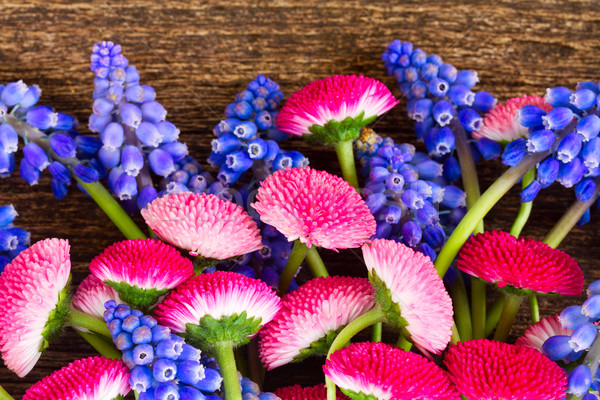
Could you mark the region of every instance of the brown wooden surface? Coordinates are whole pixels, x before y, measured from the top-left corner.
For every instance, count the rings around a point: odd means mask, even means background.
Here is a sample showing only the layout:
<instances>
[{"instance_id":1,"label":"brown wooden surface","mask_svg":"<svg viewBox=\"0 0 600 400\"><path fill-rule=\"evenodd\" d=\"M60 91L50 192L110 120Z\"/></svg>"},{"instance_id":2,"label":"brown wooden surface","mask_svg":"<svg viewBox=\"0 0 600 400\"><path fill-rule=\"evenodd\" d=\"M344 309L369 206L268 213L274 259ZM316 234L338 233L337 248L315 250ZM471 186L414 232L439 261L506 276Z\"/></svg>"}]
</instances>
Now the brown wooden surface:
<instances>
[{"instance_id":1,"label":"brown wooden surface","mask_svg":"<svg viewBox=\"0 0 600 400\"><path fill-rule=\"evenodd\" d=\"M486 1L392 1L207 1L51 2L43 0L12 2L0 0L0 83L22 79L29 84L38 83L43 89L42 103L77 116L85 133L90 110L93 74L88 70L91 45L103 39L122 43L125 55L139 69L143 83L154 86L170 120L178 126L193 155L200 159L208 157L212 126L221 119L224 106L258 73L264 73L279 82L286 96L312 80L336 73L367 74L393 87L393 80L386 75L379 57L389 42L396 38L408 40L431 54L436 53L457 67L478 70L482 88L502 99L523 94L543 94L546 87L560 85L573 87L578 80L597 80L600 61L600 7L596 1ZM74 189L62 203L53 199L47 172L39 185L31 188L16 177L0 181L0 204L14 203L20 214L15 224L30 230L34 241L56 236L71 240L74 283L80 282L87 272L87 263L107 245L123 238L93 203ZM18 399L37 380L73 360L93 353L92 349L68 328L25 379L19 379L4 367L0 368L0 383ZM587 284L600 277L596 267L600 249L598 240L600 212L594 209L591 224L574 231L560 247L577 258L585 272ZM525 236L541 239L573 199L572 191L551 187L536 200L531 220L524 231ZM319 383L320 359L294 366L280 368L267 376L267 388L296 383ZM377 122L376 131L402 141L415 141L403 103ZM486 221L488 228L507 229L517 212L517 189L494 209ZM297 141L288 143L310 157L312 166L338 172L333 151ZM361 261L347 251L338 256L324 251L325 262L337 273L363 274ZM480 166L481 182L485 188L504 168L491 161ZM543 316L558 311L573 299L542 300L540 305ZM524 306L514 332L521 333L528 321Z\"/></svg>"}]
</instances>

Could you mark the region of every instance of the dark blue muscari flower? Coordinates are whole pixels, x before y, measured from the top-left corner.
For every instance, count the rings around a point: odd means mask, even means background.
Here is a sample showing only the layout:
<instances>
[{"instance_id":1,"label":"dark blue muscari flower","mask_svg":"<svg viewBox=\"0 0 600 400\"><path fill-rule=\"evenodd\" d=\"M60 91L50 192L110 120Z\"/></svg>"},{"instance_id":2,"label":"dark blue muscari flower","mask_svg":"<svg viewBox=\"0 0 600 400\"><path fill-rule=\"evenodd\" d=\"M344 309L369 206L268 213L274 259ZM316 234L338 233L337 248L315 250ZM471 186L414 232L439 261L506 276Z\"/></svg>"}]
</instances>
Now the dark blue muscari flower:
<instances>
[{"instance_id":1,"label":"dark blue muscari flower","mask_svg":"<svg viewBox=\"0 0 600 400\"><path fill-rule=\"evenodd\" d=\"M11 203L10 205L0 206L0 273L4 270L5 266L11 262L18 254L30 245L30 233L21 228L15 227L14 228L13 223L18 214L13 205Z\"/></svg>"}]
</instances>

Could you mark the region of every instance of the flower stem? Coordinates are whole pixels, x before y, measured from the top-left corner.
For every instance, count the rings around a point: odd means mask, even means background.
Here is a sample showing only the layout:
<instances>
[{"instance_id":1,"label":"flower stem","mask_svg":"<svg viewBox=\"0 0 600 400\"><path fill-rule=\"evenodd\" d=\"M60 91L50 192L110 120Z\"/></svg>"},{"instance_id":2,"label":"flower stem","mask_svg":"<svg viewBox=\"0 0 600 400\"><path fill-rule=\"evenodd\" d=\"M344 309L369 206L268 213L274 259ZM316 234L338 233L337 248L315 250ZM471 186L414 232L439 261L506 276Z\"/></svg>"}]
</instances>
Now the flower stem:
<instances>
[{"instance_id":1,"label":"flower stem","mask_svg":"<svg viewBox=\"0 0 600 400\"><path fill-rule=\"evenodd\" d=\"M384 321L385 317L382 310L378 307L375 308L352 321L352 322L342 329L333 342L328 352L327 357L329 357L333 352L342 348L360 331L376 323ZM327 395L327 400L336 400L336 388L334 383L326 377Z\"/></svg>"},{"instance_id":2,"label":"flower stem","mask_svg":"<svg viewBox=\"0 0 600 400\"><path fill-rule=\"evenodd\" d=\"M531 213L533 202L525 202L521 204L518 214L510 230L510 234L518 238L521 232L528 220ZM535 168L531 168L524 176L522 180L522 188L525 189L533 180L535 176Z\"/></svg>"},{"instance_id":3,"label":"flower stem","mask_svg":"<svg viewBox=\"0 0 600 400\"><path fill-rule=\"evenodd\" d=\"M452 294L453 305L455 312L455 319L457 328L461 338L463 341L472 339L473 335L473 330L466 288L463 278L460 272L459 272L451 290Z\"/></svg>"},{"instance_id":4,"label":"flower stem","mask_svg":"<svg viewBox=\"0 0 600 400\"><path fill-rule=\"evenodd\" d=\"M223 341L219 341L213 344L213 347L215 354L223 379L223 384L225 391L225 398L228 400L242 400L241 389L238 378L234 352L231 343Z\"/></svg>"},{"instance_id":5,"label":"flower stem","mask_svg":"<svg viewBox=\"0 0 600 400\"><path fill-rule=\"evenodd\" d=\"M289 286L297 271L304 259L308 250L307 246L299 240L296 240L294 244L289 257L285 265L280 278L279 285L279 295L282 296L286 293Z\"/></svg>"},{"instance_id":6,"label":"flower stem","mask_svg":"<svg viewBox=\"0 0 600 400\"><path fill-rule=\"evenodd\" d=\"M488 311L486 321L485 333L485 337L488 337L497 325L500 319L500 318L504 304L504 296L500 295L495 300Z\"/></svg>"},{"instance_id":7,"label":"flower stem","mask_svg":"<svg viewBox=\"0 0 600 400\"><path fill-rule=\"evenodd\" d=\"M571 205L546 236L543 241L551 247L556 248L576 224L585 212L598 198L600 194L600 178L595 180L596 184L596 188L594 193L588 201L584 202L577 200Z\"/></svg>"},{"instance_id":8,"label":"flower stem","mask_svg":"<svg viewBox=\"0 0 600 400\"><path fill-rule=\"evenodd\" d=\"M306 253L306 258L307 264L312 273L313 277L325 277L330 276L321 257L318 252L316 246L311 246Z\"/></svg>"},{"instance_id":9,"label":"flower stem","mask_svg":"<svg viewBox=\"0 0 600 400\"><path fill-rule=\"evenodd\" d=\"M89 330L89 331L97 333L111 339L111 335L104 321L81 312L72 308L67 315L66 324L70 326L74 326L84 328Z\"/></svg>"},{"instance_id":10,"label":"flower stem","mask_svg":"<svg viewBox=\"0 0 600 400\"><path fill-rule=\"evenodd\" d=\"M98 334L76 330L98 353L107 358L114 359L122 359L122 353L116 349L111 340L110 344L108 339Z\"/></svg>"},{"instance_id":11,"label":"flower stem","mask_svg":"<svg viewBox=\"0 0 600 400\"><path fill-rule=\"evenodd\" d=\"M0 387L0 400L15 400L14 397L12 397L1 385Z\"/></svg>"},{"instance_id":12,"label":"flower stem","mask_svg":"<svg viewBox=\"0 0 600 400\"><path fill-rule=\"evenodd\" d=\"M378 322L372 326L371 339L374 342L380 342L382 339L382 322Z\"/></svg>"},{"instance_id":13,"label":"flower stem","mask_svg":"<svg viewBox=\"0 0 600 400\"><path fill-rule=\"evenodd\" d=\"M540 317L538 300L535 294L533 294L529 296L530 309L532 322L532 323L536 323L540 321Z\"/></svg>"},{"instance_id":14,"label":"flower stem","mask_svg":"<svg viewBox=\"0 0 600 400\"><path fill-rule=\"evenodd\" d=\"M414 344L407 340L405 336L401 334L398 339L396 345L398 347L406 351L411 351L409 350L413 347L411 346Z\"/></svg>"},{"instance_id":15,"label":"flower stem","mask_svg":"<svg viewBox=\"0 0 600 400\"><path fill-rule=\"evenodd\" d=\"M461 339L457 329L456 324L453 324L451 330L452 330L451 343L452 344L456 344L461 341Z\"/></svg>"},{"instance_id":16,"label":"flower stem","mask_svg":"<svg viewBox=\"0 0 600 400\"><path fill-rule=\"evenodd\" d=\"M515 319L517 313L520 307L522 301L522 297L517 295L509 294L511 293L504 292L505 300L504 304L498 325L495 333L494 340L499 341L506 342Z\"/></svg>"},{"instance_id":17,"label":"flower stem","mask_svg":"<svg viewBox=\"0 0 600 400\"><path fill-rule=\"evenodd\" d=\"M355 165L353 147L353 140L347 140L345 141L338 142L334 144L334 145L342 173L345 180L352 186L356 189L358 188L358 180Z\"/></svg>"}]
</instances>

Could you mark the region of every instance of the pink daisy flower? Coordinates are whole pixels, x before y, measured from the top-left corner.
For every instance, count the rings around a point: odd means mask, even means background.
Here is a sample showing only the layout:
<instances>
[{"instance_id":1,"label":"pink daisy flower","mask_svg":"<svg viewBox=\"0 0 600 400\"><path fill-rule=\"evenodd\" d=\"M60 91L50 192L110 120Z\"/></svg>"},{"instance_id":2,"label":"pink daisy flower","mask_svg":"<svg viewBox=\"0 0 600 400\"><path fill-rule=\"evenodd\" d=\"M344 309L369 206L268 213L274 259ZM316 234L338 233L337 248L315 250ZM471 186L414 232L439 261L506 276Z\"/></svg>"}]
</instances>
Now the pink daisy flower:
<instances>
[{"instance_id":1,"label":"pink daisy flower","mask_svg":"<svg viewBox=\"0 0 600 400\"><path fill-rule=\"evenodd\" d=\"M160 296L183 282L194 275L192 262L183 256L174 248L158 240L152 239L137 239L118 242L105 249L103 253L93 259L89 267L92 274L108 285L116 289L122 300L137 308L145 308L155 303Z\"/></svg>"},{"instance_id":2,"label":"pink daisy flower","mask_svg":"<svg viewBox=\"0 0 600 400\"><path fill-rule=\"evenodd\" d=\"M282 400L326 400L327 396L326 386L322 384L310 387L302 387L299 385L295 385L276 389L273 393ZM336 398L340 400L348 400L348 397L338 391Z\"/></svg>"},{"instance_id":3,"label":"pink daisy flower","mask_svg":"<svg viewBox=\"0 0 600 400\"><path fill-rule=\"evenodd\" d=\"M458 256L457 266L460 270L489 282L497 284L500 288L509 285L515 288L543 293L556 293L564 295L580 295L583 289L584 279L582 271L574 259L565 253L536 240L524 238L516 238L507 232L499 231L488 231L471 237L462 247Z\"/></svg>"},{"instance_id":4,"label":"pink daisy flower","mask_svg":"<svg viewBox=\"0 0 600 400\"><path fill-rule=\"evenodd\" d=\"M312 353L326 354L334 338L330 333L335 332L374 307L375 303L373 289L368 279L334 276L313 279L283 297L281 310L274 319L263 328L259 344L261 358L264 364L270 369L295 361L299 361Z\"/></svg>"},{"instance_id":5,"label":"pink daisy flower","mask_svg":"<svg viewBox=\"0 0 600 400\"><path fill-rule=\"evenodd\" d=\"M399 103L387 87L382 83L374 79L362 76L350 75L336 75L312 82L289 97L277 117L277 125L283 131L297 136L308 135L316 132L315 127L322 127L333 121L342 122L349 118L353 120L357 135L360 128L372 121L378 116L388 111Z\"/></svg>"},{"instance_id":6,"label":"pink daisy flower","mask_svg":"<svg viewBox=\"0 0 600 400\"><path fill-rule=\"evenodd\" d=\"M469 399L506 400L532 400L536 399L553 400L564 400L567 387L567 377L565 372L555 363L534 348L519 346L483 339L460 342L456 345L451 345L444 361L450 373L450 377L455 384L459 392Z\"/></svg>"},{"instance_id":7,"label":"pink daisy flower","mask_svg":"<svg viewBox=\"0 0 600 400\"><path fill-rule=\"evenodd\" d=\"M96 318L103 319L105 310L104 303L110 300L115 300L118 304L122 303L116 291L111 287L105 284L99 279L93 275L89 275L83 280L77 288L76 292L72 299L72 306L77 310Z\"/></svg>"},{"instance_id":8,"label":"pink daisy flower","mask_svg":"<svg viewBox=\"0 0 600 400\"><path fill-rule=\"evenodd\" d=\"M272 320L281 307L281 300L272 289L263 282L234 272L216 271L217 272L201 274L190 279L179 286L164 299L157 307L154 312L159 323L170 328L176 333L186 333L186 324L200 325L203 318L209 316L216 320L221 320L234 315L245 313L248 320L260 321L254 332L246 336L254 336L262 326Z\"/></svg>"},{"instance_id":9,"label":"pink daisy flower","mask_svg":"<svg viewBox=\"0 0 600 400\"><path fill-rule=\"evenodd\" d=\"M491 140L499 142L510 142L522 137L528 138L528 128L523 127L517 120L517 114L520 109L526 105L534 105L539 107L548 112L553 108L546 102L543 97L537 96L530 96L524 95L524 96L508 99L505 104L498 104L484 117L481 129L472 133L473 139L480 139L484 137Z\"/></svg>"},{"instance_id":10,"label":"pink daisy flower","mask_svg":"<svg viewBox=\"0 0 600 400\"><path fill-rule=\"evenodd\" d=\"M130 392L129 379L129 371L122 361L97 356L77 360L37 382L25 393L23 400L70 400L75 399L84 400L104 400L120 398Z\"/></svg>"},{"instance_id":11,"label":"pink daisy flower","mask_svg":"<svg viewBox=\"0 0 600 400\"><path fill-rule=\"evenodd\" d=\"M442 280L438 275L430 258L402 244L390 240L376 239L369 245L363 245L362 250L366 266L369 272L369 279L377 291L381 291L392 306L383 309L387 322L398 328L408 332L415 345L428 351L438 354L445 349L450 340L453 321L452 301L445 288Z\"/></svg>"},{"instance_id":12,"label":"pink daisy flower","mask_svg":"<svg viewBox=\"0 0 600 400\"><path fill-rule=\"evenodd\" d=\"M22 252L8 264L0 275L0 345L0 349L5 365L20 377L27 375L33 368L43 352L60 333L69 308L68 286L71 266L68 241L60 239L47 239L38 242Z\"/></svg>"},{"instance_id":13,"label":"pink daisy flower","mask_svg":"<svg viewBox=\"0 0 600 400\"><path fill-rule=\"evenodd\" d=\"M534 348L541 352L542 352L542 346L546 340L550 337L558 335L563 335L570 336L574 330L568 329L563 327L559 319L559 313L545 318L527 328L521 337L518 338L515 344L521 346Z\"/></svg>"},{"instance_id":14,"label":"pink daisy flower","mask_svg":"<svg viewBox=\"0 0 600 400\"><path fill-rule=\"evenodd\" d=\"M375 232L376 222L368 207L356 190L340 177L309 168L295 168L277 171L262 181L256 197L257 201L252 205L260 215L261 221L276 228L290 241L298 239L309 247L314 245L336 250L342 248L355 248L368 241Z\"/></svg>"},{"instance_id":15,"label":"pink daisy flower","mask_svg":"<svg viewBox=\"0 0 600 400\"><path fill-rule=\"evenodd\" d=\"M146 209L142 210L142 215L149 226L159 237L173 245L189 251L193 255L199 255L206 258L222 260L252 252L262 248L260 232L254 220L246 213L242 207L231 202L222 200L211 194L196 194L189 192L184 192L165 196L155 199Z\"/></svg>"},{"instance_id":16,"label":"pink daisy flower","mask_svg":"<svg viewBox=\"0 0 600 400\"><path fill-rule=\"evenodd\" d=\"M325 375L333 382L347 395L353 398L364 398L370 396L379 400L459 400L460 397L446 373L434 363L417 354L405 351L397 347L378 342L356 343L332 353L323 368Z\"/></svg>"}]
</instances>

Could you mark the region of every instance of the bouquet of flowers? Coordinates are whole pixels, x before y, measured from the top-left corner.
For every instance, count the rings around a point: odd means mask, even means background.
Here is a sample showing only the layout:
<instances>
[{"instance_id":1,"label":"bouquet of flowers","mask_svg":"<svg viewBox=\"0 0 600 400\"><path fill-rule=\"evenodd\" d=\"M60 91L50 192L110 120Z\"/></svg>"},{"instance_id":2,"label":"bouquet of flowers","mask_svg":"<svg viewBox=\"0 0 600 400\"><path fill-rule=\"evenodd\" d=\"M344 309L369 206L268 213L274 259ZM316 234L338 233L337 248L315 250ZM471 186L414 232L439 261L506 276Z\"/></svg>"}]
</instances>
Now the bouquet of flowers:
<instances>
[{"instance_id":1,"label":"bouquet of flowers","mask_svg":"<svg viewBox=\"0 0 600 400\"><path fill-rule=\"evenodd\" d=\"M395 79L410 118L414 119L418 147L378 135L369 125L400 102L382 82L364 76L338 75L312 82L285 100L278 84L261 74L237 94L214 129L208 171L190 154L151 86L141 84L138 71L112 41L95 44L91 57L94 88L88 135L79 133L76 118L39 103L41 89L18 81L0 87L0 176L12 175L18 157L20 177L34 186L45 169L50 171L54 197L64 199L72 182L102 209L124 236L89 263L89 276L71 291L69 240L48 237L31 245L29 232L13 225L18 212L12 204L0 208L0 353L7 368L23 378L66 327L72 327L101 354L76 361L42 379L27 390L24 399L122 399L130 393L140 400L263 399L473 399L600 399L600 359L600 280L588 286L586 302L540 320L537 297L582 294L585 278L575 259L556 248L575 224L584 225L600 193L600 89L597 81L580 82L574 90L564 87L549 88L544 97L528 95L499 102L491 93L476 90L477 72L459 69L405 41L393 40L382 55L385 70ZM538 193L556 182L574 190L576 200L542 241L519 237ZM260 390L265 371L309 358L322 358L323 384L312 387L293 385L268 392ZM483 218L509 189L521 183L521 210L506 231L485 231ZM335 149L344 178L309 167L309 160L293 148L293 135ZM360 248L366 269L362 277L330 276L319 251ZM476 162L499 159L508 167L484 193L480 194ZM530 302L532 324L514 345L507 343L515 317L524 299ZM296 277L303 264L315 278L305 281ZM140 213L147 227L147 236L130 216ZM354 337L369 328L369 341ZM13 399L1 387L0 399ZM487 294L497 292L496 299L488 304Z\"/></svg>"}]
</instances>

